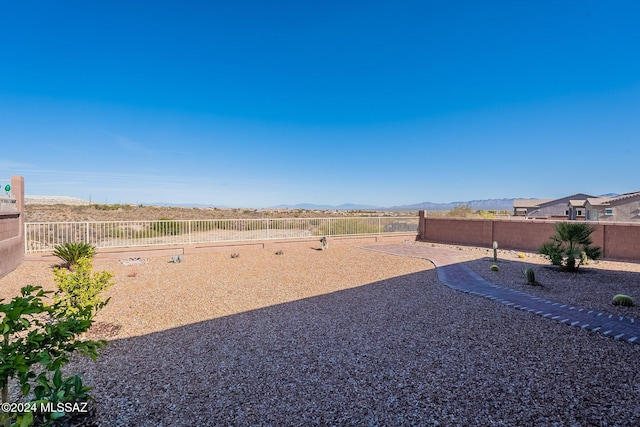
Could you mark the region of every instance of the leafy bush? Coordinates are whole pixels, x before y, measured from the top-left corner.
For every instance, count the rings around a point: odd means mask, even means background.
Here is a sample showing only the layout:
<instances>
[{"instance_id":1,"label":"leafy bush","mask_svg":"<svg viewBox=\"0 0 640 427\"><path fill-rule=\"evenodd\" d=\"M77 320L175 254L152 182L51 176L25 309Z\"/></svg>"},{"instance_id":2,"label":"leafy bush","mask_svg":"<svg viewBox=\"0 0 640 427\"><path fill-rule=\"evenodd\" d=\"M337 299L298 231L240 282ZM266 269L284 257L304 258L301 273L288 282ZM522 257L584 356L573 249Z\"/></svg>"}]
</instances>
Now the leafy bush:
<instances>
[{"instance_id":1,"label":"leafy bush","mask_svg":"<svg viewBox=\"0 0 640 427\"><path fill-rule=\"evenodd\" d=\"M74 243L67 243L55 246L53 253L53 255L64 261L66 268L73 269L81 258L93 258L95 251L92 245L82 242L76 242Z\"/></svg>"},{"instance_id":2,"label":"leafy bush","mask_svg":"<svg viewBox=\"0 0 640 427\"><path fill-rule=\"evenodd\" d=\"M473 216L474 211L473 210L470 204L462 204L456 206L448 212L447 212L446 216L449 217L460 217L465 218Z\"/></svg>"},{"instance_id":3,"label":"leafy bush","mask_svg":"<svg viewBox=\"0 0 640 427\"><path fill-rule=\"evenodd\" d=\"M17 379L22 395L26 397L33 388L34 400L30 402L39 410L41 404L63 402L75 402L91 398L87 393L90 389L84 386L79 375L63 378L61 368L69 362L72 354L78 352L89 356L95 361L99 350L106 345L106 341L81 340L80 336L88 330L92 324L97 307L92 305L78 306L78 310L70 313L66 306L57 302L49 306L44 300L53 292L44 290L39 286L26 286L21 289L21 294L6 304L0 298L0 329L2 333L2 346L0 346L0 386L2 390L2 403L8 402L8 392L9 384L12 379ZM0 424L9 425L15 421L15 425L24 426L32 425L34 421L34 412L28 411L20 414L5 412L0 413ZM48 425L64 416L65 412L51 412L38 415L40 424ZM56 296L60 296L61 291L57 291Z\"/></svg>"},{"instance_id":4,"label":"leafy bush","mask_svg":"<svg viewBox=\"0 0 640 427\"><path fill-rule=\"evenodd\" d=\"M538 252L546 256L553 265L561 266L564 271L577 271L580 265L589 260L597 260L601 255L601 250L599 247L591 246L592 242L591 235L595 229L588 224L576 222L559 222L555 224L555 234L551 237L550 241L545 243L540 247Z\"/></svg>"},{"instance_id":5,"label":"leafy bush","mask_svg":"<svg viewBox=\"0 0 640 427\"><path fill-rule=\"evenodd\" d=\"M78 313L87 308L95 312L101 309L108 301L103 302L100 297L100 294L112 285L111 281L113 274L107 271L93 272L92 260L88 258L80 258L77 263L76 268L72 271L58 268L54 269L55 282L59 291L56 294L54 300L60 310L62 310L68 315L72 315Z\"/></svg>"},{"instance_id":6,"label":"leafy bush","mask_svg":"<svg viewBox=\"0 0 640 427\"><path fill-rule=\"evenodd\" d=\"M152 236L180 235L186 233L188 225L184 222L178 221L174 221L167 219L160 219L159 221L151 223L149 227Z\"/></svg>"},{"instance_id":7,"label":"leafy bush","mask_svg":"<svg viewBox=\"0 0 640 427\"><path fill-rule=\"evenodd\" d=\"M492 266L491 264L490 270L496 272L500 271L499 270L499 269L498 265L493 264Z\"/></svg>"},{"instance_id":8,"label":"leafy bush","mask_svg":"<svg viewBox=\"0 0 640 427\"><path fill-rule=\"evenodd\" d=\"M324 236L328 235L331 236L343 235L366 234L373 234L381 232L381 231L377 224L373 224L366 220L337 219L323 224L312 233L318 236Z\"/></svg>"}]
</instances>

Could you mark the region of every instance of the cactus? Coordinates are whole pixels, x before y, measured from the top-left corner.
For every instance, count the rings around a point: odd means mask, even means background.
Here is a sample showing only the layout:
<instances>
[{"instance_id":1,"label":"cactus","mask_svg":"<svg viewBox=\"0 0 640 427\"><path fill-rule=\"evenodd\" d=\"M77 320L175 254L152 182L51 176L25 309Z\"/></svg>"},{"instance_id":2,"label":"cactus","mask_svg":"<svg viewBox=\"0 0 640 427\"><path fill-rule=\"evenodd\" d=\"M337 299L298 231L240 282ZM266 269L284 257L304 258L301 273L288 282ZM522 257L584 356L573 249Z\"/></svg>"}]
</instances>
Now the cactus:
<instances>
[{"instance_id":1,"label":"cactus","mask_svg":"<svg viewBox=\"0 0 640 427\"><path fill-rule=\"evenodd\" d=\"M497 265L493 264L494 265L491 265L490 269L495 272L499 271L499 267Z\"/></svg>"},{"instance_id":2,"label":"cactus","mask_svg":"<svg viewBox=\"0 0 640 427\"><path fill-rule=\"evenodd\" d=\"M533 269L531 268L526 268L523 272L524 275L527 280L527 284L533 286L540 286L540 283L536 281L535 277L535 273Z\"/></svg>"},{"instance_id":3,"label":"cactus","mask_svg":"<svg viewBox=\"0 0 640 427\"><path fill-rule=\"evenodd\" d=\"M497 253L498 245L497 241L494 241L493 244L493 258L494 262L497 262Z\"/></svg>"},{"instance_id":4,"label":"cactus","mask_svg":"<svg viewBox=\"0 0 640 427\"><path fill-rule=\"evenodd\" d=\"M617 305L629 307L630 307L634 305L633 300L627 295L622 294L618 294L613 297L612 305Z\"/></svg>"}]
</instances>

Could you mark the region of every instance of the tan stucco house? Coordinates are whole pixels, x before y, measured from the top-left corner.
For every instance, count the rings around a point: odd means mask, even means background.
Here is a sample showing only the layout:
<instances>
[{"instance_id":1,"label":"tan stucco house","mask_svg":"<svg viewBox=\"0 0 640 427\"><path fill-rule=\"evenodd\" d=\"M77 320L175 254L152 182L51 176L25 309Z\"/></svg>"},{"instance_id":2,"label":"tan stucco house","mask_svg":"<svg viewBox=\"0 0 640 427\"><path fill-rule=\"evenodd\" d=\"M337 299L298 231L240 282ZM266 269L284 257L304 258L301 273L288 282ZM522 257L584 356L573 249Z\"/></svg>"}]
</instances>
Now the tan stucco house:
<instances>
[{"instance_id":1,"label":"tan stucco house","mask_svg":"<svg viewBox=\"0 0 640 427\"><path fill-rule=\"evenodd\" d=\"M640 222L640 191L609 197L591 197L587 199L584 206L586 211L586 220L591 221Z\"/></svg>"},{"instance_id":2,"label":"tan stucco house","mask_svg":"<svg viewBox=\"0 0 640 427\"><path fill-rule=\"evenodd\" d=\"M581 193L576 194L557 199L514 199L514 216L524 216L531 219L584 219L586 211L584 205L585 200L593 196Z\"/></svg>"}]
</instances>

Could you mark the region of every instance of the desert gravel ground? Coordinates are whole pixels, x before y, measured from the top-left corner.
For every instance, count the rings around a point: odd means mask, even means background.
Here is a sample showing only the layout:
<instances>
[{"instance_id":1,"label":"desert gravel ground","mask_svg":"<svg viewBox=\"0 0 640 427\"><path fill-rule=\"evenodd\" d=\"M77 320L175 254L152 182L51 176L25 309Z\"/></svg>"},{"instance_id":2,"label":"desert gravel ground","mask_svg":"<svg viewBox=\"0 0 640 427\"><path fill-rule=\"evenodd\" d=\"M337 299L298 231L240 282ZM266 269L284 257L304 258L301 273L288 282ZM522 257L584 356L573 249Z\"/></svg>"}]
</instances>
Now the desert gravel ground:
<instances>
[{"instance_id":1,"label":"desert gravel ground","mask_svg":"<svg viewBox=\"0 0 640 427\"><path fill-rule=\"evenodd\" d=\"M186 256L181 264L168 263L168 257L150 258L145 265L123 266L117 260L97 259L94 267L114 271L116 283L108 293L112 302L99 314L93 337L107 337L111 342L96 362L79 358L70 368L83 371L86 384L93 385L99 424L107 426L305 425L586 426L640 426L640 346L561 324L484 299L458 292L439 283L433 265L426 260L393 256L344 245L321 251L305 245L285 248L281 256L270 250L247 250L234 259L224 251ZM591 264L575 276L557 272L536 255L528 254L522 259L507 250L499 252L499 273L490 272L491 253L483 249L460 247L467 265L492 282L540 294L549 299L569 302L638 318L639 308L612 307L610 300L614 293L625 292L640 300L640 265L605 261ZM53 287L51 265L41 262L27 262L0 280L0 297L10 298L26 283ZM543 287L530 289L524 282L521 269L532 264Z\"/></svg>"}]
</instances>

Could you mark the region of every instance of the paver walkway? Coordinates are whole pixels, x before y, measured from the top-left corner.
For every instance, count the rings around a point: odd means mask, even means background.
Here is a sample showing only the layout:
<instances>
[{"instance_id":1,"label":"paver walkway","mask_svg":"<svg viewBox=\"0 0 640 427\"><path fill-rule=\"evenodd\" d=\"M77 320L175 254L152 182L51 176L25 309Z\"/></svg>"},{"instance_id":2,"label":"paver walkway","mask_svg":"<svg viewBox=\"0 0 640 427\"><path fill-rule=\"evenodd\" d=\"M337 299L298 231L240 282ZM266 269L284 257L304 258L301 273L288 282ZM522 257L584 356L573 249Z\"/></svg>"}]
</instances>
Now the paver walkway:
<instances>
[{"instance_id":1,"label":"paver walkway","mask_svg":"<svg viewBox=\"0 0 640 427\"><path fill-rule=\"evenodd\" d=\"M635 322L635 319L579 308L565 304L554 302L519 291L503 287L489 282L463 264L464 260L457 251L420 245L406 244L395 244L364 246L360 248L396 255L420 258L429 260L436 266L439 280L444 284L456 290L490 299L514 308L522 310L572 326L578 327L632 343L640 344L640 324Z\"/></svg>"}]
</instances>

